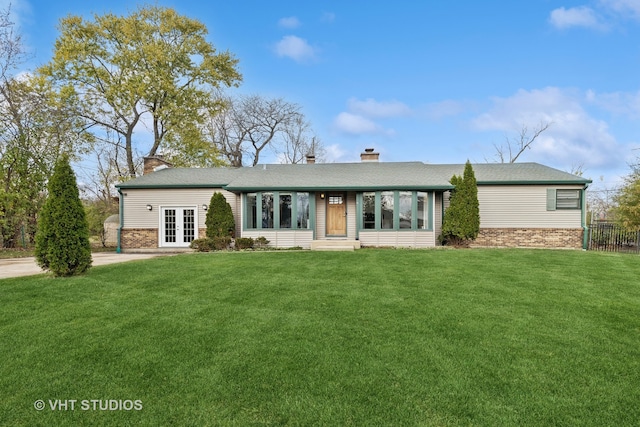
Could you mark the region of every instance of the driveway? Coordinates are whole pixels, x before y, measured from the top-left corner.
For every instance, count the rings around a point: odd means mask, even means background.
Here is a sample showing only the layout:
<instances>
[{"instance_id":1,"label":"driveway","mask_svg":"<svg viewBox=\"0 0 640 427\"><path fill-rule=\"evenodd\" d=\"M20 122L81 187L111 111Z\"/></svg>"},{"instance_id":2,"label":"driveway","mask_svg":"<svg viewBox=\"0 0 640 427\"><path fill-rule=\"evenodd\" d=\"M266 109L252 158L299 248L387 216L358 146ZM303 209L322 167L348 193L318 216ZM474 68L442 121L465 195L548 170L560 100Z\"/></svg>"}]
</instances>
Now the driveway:
<instances>
[{"instance_id":1,"label":"driveway","mask_svg":"<svg viewBox=\"0 0 640 427\"><path fill-rule=\"evenodd\" d=\"M36 263L32 256L27 258L22 258L0 259L0 279L40 274L44 273ZM93 263L91 265L96 266L122 262L147 259L160 256L165 256L170 254L156 253L121 253L121 254L106 252L92 253Z\"/></svg>"}]
</instances>

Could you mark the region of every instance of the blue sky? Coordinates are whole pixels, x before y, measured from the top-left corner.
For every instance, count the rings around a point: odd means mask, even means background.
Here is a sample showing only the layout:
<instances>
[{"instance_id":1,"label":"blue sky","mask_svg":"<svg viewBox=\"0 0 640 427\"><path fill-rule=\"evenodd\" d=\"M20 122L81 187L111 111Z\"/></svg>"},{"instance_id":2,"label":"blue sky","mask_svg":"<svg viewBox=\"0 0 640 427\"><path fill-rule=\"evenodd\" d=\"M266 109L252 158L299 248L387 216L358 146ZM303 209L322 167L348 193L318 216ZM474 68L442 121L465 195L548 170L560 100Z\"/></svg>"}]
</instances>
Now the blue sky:
<instances>
[{"instance_id":1,"label":"blue sky","mask_svg":"<svg viewBox=\"0 0 640 427\"><path fill-rule=\"evenodd\" d=\"M381 161L422 161L430 163L457 163L495 160L495 145L502 145L506 138L516 138L523 125L533 130L541 121L553 124L519 160L535 161L568 171L580 164L596 188L613 188L629 170L627 164L640 154L640 0L437 1L277 1L229 1L159 0L155 4L175 8L179 13L202 21L209 28L210 40L219 50L230 50L238 59L244 82L235 92L285 98L300 105L327 149L327 161L358 161L361 150L374 146L381 154ZM56 37L58 20L69 14L87 17L108 12L125 15L144 3L119 1L35 0L12 0L13 15L33 56L29 68L49 61Z\"/></svg>"}]
</instances>

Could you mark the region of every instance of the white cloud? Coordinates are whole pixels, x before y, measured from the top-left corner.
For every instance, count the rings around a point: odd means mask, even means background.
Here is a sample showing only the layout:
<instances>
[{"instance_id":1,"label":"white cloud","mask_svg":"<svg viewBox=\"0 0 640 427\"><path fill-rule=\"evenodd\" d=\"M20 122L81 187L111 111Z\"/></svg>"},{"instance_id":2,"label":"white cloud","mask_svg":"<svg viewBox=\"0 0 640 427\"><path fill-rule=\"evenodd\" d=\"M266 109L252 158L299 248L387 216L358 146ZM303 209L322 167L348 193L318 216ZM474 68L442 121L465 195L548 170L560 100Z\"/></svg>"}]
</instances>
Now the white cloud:
<instances>
[{"instance_id":1,"label":"white cloud","mask_svg":"<svg viewBox=\"0 0 640 427\"><path fill-rule=\"evenodd\" d=\"M566 29L572 27L601 28L604 27L599 22L593 9L585 6L580 6L567 9L563 7L553 10L550 15L549 22L555 27L559 29Z\"/></svg>"},{"instance_id":2,"label":"white cloud","mask_svg":"<svg viewBox=\"0 0 640 427\"><path fill-rule=\"evenodd\" d=\"M293 16L291 17L285 17L281 18L278 22L278 26L282 28L290 29L294 29L299 27L301 26L301 22L299 21L297 17Z\"/></svg>"},{"instance_id":3,"label":"white cloud","mask_svg":"<svg viewBox=\"0 0 640 427\"><path fill-rule=\"evenodd\" d=\"M624 160L625 148L619 145L610 131L607 123L588 114L582 104L590 96L576 91L552 87L529 91L521 90L509 98L492 98L493 108L474 119L472 124L476 129L486 131L501 131L508 138L515 139L524 125L531 131L542 122L552 124L546 131L542 133L530 150L519 161L537 161L545 164L560 165L566 170L573 165L582 163L587 168L609 168L618 167ZM503 141L493 141L500 146Z\"/></svg>"},{"instance_id":4,"label":"white cloud","mask_svg":"<svg viewBox=\"0 0 640 427\"><path fill-rule=\"evenodd\" d=\"M369 118L382 118L399 117L411 115L411 109L405 104L396 100L380 102L368 97L366 100L359 100L351 97L348 101L349 110L353 112Z\"/></svg>"},{"instance_id":5,"label":"white cloud","mask_svg":"<svg viewBox=\"0 0 640 427\"><path fill-rule=\"evenodd\" d=\"M334 121L335 128L344 133L356 135L363 134L373 134L384 133L384 129L373 121L359 115L347 112L343 112L338 115Z\"/></svg>"},{"instance_id":6,"label":"white cloud","mask_svg":"<svg viewBox=\"0 0 640 427\"><path fill-rule=\"evenodd\" d=\"M275 52L280 57L288 57L297 62L304 62L309 60L313 60L316 56L316 51L306 40L296 36L290 35L282 38L275 46Z\"/></svg>"},{"instance_id":7,"label":"white cloud","mask_svg":"<svg viewBox=\"0 0 640 427\"><path fill-rule=\"evenodd\" d=\"M328 163L341 162L344 160L347 153L337 144L333 144L325 147L325 161Z\"/></svg>"},{"instance_id":8,"label":"white cloud","mask_svg":"<svg viewBox=\"0 0 640 427\"><path fill-rule=\"evenodd\" d=\"M340 113L334 120L334 127L340 132L353 135L366 134L370 135L373 134L391 136L395 134L394 129L386 128L376 122L376 120L390 119L398 117L406 117L413 114L411 108L399 101L394 100L390 101L377 101L372 98L361 100L354 98L350 98L347 102L348 111Z\"/></svg>"},{"instance_id":9,"label":"white cloud","mask_svg":"<svg viewBox=\"0 0 640 427\"><path fill-rule=\"evenodd\" d=\"M636 18L640 18L640 0L601 0L599 2L602 6L622 15L626 15L631 14Z\"/></svg>"},{"instance_id":10,"label":"white cloud","mask_svg":"<svg viewBox=\"0 0 640 427\"><path fill-rule=\"evenodd\" d=\"M632 93L618 92L598 94L593 91L588 91L586 98L588 102L601 108L617 116L622 116L634 120L640 119L640 92Z\"/></svg>"},{"instance_id":11,"label":"white cloud","mask_svg":"<svg viewBox=\"0 0 640 427\"><path fill-rule=\"evenodd\" d=\"M452 100L445 100L435 103L431 103L427 105L425 110L427 118L431 120L440 120L446 117L459 115L467 109L467 108L463 102Z\"/></svg>"}]
</instances>

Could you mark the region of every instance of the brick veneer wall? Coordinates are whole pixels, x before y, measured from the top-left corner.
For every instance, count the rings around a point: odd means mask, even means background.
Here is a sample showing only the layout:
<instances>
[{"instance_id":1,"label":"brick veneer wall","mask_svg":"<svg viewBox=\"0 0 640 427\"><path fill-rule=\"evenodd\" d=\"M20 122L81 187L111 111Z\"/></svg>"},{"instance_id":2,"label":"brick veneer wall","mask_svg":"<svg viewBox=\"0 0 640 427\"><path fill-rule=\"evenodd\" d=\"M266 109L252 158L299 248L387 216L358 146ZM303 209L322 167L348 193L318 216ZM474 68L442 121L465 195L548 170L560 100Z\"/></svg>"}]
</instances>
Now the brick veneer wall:
<instances>
[{"instance_id":1,"label":"brick veneer wall","mask_svg":"<svg viewBox=\"0 0 640 427\"><path fill-rule=\"evenodd\" d=\"M568 229L534 228L529 229L523 228L486 228L481 229L477 238L470 246L491 247L521 247L544 248L560 248L581 249L583 245L583 229Z\"/></svg>"},{"instance_id":2,"label":"brick veneer wall","mask_svg":"<svg viewBox=\"0 0 640 427\"><path fill-rule=\"evenodd\" d=\"M122 229L121 234L121 247L124 249L153 249L158 248L158 229Z\"/></svg>"}]
</instances>

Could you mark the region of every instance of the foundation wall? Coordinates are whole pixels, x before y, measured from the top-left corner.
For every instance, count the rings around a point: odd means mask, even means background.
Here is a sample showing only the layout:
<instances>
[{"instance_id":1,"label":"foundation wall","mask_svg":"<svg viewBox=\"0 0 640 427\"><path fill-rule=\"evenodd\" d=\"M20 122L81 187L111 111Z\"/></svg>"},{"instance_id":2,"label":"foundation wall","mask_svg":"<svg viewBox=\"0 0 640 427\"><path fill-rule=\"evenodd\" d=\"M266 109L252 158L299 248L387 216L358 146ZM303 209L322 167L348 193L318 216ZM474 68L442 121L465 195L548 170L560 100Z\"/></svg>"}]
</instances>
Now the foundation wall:
<instances>
[{"instance_id":1,"label":"foundation wall","mask_svg":"<svg viewBox=\"0 0 640 427\"><path fill-rule=\"evenodd\" d=\"M477 239L470 245L477 247L517 247L548 248L581 249L583 245L583 229L549 228L481 228Z\"/></svg>"}]
</instances>

